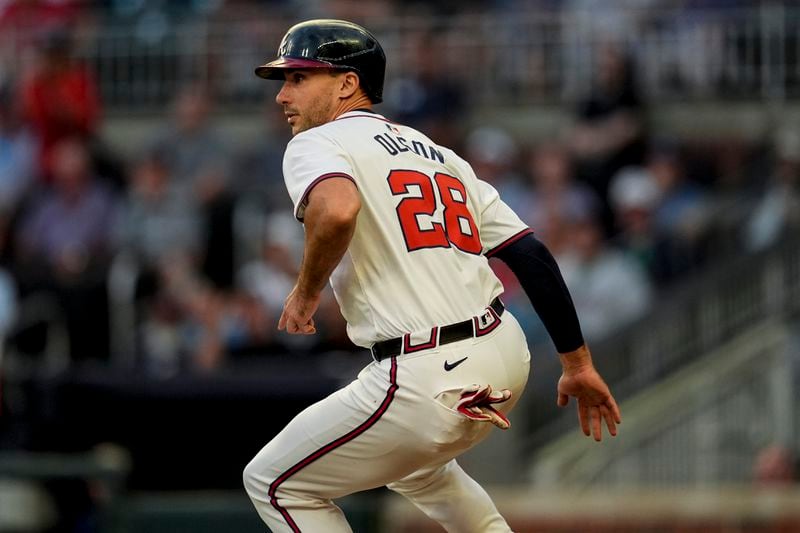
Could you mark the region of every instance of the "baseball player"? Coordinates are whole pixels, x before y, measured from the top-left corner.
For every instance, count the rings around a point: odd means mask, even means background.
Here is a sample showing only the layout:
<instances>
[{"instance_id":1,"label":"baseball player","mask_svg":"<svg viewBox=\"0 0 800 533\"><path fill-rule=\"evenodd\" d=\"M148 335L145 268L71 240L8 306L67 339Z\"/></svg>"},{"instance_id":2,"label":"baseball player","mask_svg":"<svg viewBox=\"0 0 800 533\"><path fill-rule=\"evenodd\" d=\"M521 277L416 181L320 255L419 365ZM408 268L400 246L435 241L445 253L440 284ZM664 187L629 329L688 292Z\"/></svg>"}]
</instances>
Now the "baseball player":
<instances>
[{"instance_id":1,"label":"baseball player","mask_svg":"<svg viewBox=\"0 0 800 533\"><path fill-rule=\"evenodd\" d=\"M291 334L314 334L314 317L324 285L330 280L353 343L370 349L373 359L352 383L299 413L244 469L244 485L260 516L274 532L334 533L352 530L332 499L384 485L406 497L448 531L485 533L511 531L484 490L460 468L454 458L484 439L492 427L509 428L508 414L526 387L530 358L523 331L499 298L504 289L488 265L488 257L497 257L507 263L523 285L559 350L564 372L558 384L558 405L566 406L569 396L576 397L582 431L601 441L603 421L614 436L620 412L585 346L572 302L552 256L487 183L477 178L467 161L414 129L394 123L371 109L381 101L386 57L376 38L357 24L334 20L312 20L290 27L280 45L277 59L255 69L258 76L284 82L275 100L283 109L294 136L286 148L283 171L297 219L305 225L304 255L296 284L287 298L277 327Z\"/></svg>"}]
</instances>

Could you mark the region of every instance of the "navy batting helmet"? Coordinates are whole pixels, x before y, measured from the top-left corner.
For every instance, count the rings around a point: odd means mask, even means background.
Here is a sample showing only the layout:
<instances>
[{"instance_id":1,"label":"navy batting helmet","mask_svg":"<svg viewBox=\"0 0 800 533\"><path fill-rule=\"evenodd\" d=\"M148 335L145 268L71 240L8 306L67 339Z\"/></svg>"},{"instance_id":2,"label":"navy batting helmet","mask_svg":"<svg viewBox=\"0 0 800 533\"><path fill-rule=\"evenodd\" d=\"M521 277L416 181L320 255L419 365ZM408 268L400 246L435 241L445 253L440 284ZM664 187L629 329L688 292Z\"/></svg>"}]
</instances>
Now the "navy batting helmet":
<instances>
[{"instance_id":1,"label":"navy batting helmet","mask_svg":"<svg viewBox=\"0 0 800 533\"><path fill-rule=\"evenodd\" d=\"M283 69L329 68L355 71L358 75L362 86L373 103L381 103L386 59L383 49L374 36L361 26L347 21L327 19L319 19L299 23L290 28L283 38L278 50L278 58L254 69L257 76L267 79L284 80Z\"/></svg>"}]
</instances>

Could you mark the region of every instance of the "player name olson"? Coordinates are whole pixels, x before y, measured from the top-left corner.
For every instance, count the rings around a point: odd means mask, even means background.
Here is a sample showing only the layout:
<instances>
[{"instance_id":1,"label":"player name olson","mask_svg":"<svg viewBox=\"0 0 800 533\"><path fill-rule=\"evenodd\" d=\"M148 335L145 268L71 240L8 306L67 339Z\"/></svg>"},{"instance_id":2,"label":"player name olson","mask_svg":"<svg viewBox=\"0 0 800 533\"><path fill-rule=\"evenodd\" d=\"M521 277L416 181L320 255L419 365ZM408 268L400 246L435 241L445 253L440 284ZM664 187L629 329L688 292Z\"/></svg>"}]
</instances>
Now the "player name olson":
<instances>
[{"instance_id":1,"label":"player name olson","mask_svg":"<svg viewBox=\"0 0 800 533\"><path fill-rule=\"evenodd\" d=\"M394 136L387 133L374 135L373 139L377 142L391 155L395 156L405 152L412 152L422 157L442 163L444 163L445 159L443 153L430 145L425 145L418 141L414 140L409 143L406 139L400 136Z\"/></svg>"}]
</instances>

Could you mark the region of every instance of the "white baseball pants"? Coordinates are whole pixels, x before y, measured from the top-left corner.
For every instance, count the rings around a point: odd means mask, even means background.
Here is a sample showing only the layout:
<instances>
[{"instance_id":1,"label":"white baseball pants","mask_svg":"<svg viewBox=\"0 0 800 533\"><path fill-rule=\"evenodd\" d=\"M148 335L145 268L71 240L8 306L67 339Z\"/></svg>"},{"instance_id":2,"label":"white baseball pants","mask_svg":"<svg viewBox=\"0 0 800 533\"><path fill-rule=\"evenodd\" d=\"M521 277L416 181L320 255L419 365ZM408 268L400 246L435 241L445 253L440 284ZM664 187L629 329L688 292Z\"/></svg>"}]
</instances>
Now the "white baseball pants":
<instances>
[{"instance_id":1,"label":"white baseball pants","mask_svg":"<svg viewBox=\"0 0 800 533\"><path fill-rule=\"evenodd\" d=\"M369 364L352 383L300 412L244 469L244 485L261 518L275 532L335 533L352 531L340 509L332 502L335 498L385 485L404 496L451 533L490 533L511 531L484 490L461 469L454 458L482 440L494 426L489 423L472 420L451 408L460 397L460 390L473 384L490 384L494 390L509 389L513 398L495 407L506 414L520 398L528 378L530 359L524 334L513 316L506 310L499 325L488 334ZM452 367L453 363L466 357L464 361Z\"/></svg>"}]
</instances>

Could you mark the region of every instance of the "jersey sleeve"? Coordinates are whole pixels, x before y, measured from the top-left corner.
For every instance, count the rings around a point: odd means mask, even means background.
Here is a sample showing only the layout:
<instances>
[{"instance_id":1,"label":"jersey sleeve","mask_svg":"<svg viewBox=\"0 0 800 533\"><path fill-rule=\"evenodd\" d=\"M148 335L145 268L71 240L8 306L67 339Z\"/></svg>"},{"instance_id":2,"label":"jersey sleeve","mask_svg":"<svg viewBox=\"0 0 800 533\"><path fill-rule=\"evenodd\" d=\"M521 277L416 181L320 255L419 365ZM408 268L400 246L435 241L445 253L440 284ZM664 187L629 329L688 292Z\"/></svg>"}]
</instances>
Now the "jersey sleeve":
<instances>
[{"instance_id":1,"label":"jersey sleeve","mask_svg":"<svg viewBox=\"0 0 800 533\"><path fill-rule=\"evenodd\" d=\"M307 131L293 138L288 144L283 161L283 171L285 184L294 206L295 217L302 223L309 193L315 186L326 179L337 177L349 179L355 183L353 169L341 147L336 143L329 139L312 131Z\"/></svg>"},{"instance_id":2,"label":"jersey sleeve","mask_svg":"<svg viewBox=\"0 0 800 533\"><path fill-rule=\"evenodd\" d=\"M480 220L479 232L485 256L490 257L502 249L525 235L533 232L501 198L497 190L487 182L477 179L479 196Z\"/></svg>"}]
</instances>

